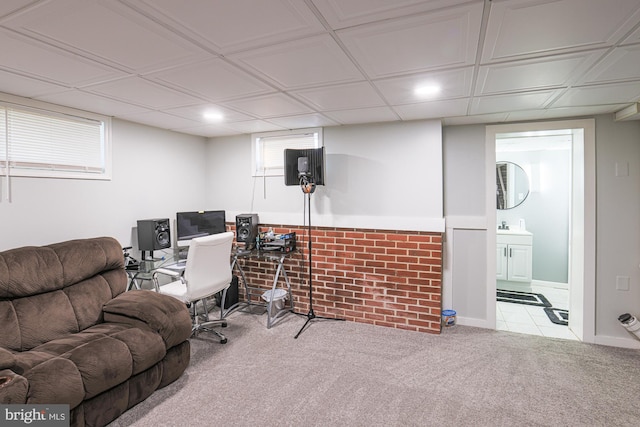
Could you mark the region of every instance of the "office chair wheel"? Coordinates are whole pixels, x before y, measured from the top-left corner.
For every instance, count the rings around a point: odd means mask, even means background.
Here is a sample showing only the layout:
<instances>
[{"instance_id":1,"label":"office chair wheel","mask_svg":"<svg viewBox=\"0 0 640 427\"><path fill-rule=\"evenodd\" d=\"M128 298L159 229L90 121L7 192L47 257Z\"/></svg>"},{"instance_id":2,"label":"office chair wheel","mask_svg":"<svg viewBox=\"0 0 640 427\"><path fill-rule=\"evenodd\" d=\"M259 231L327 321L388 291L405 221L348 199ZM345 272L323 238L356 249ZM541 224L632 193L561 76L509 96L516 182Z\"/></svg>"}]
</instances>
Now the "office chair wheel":
<instances>
[{"instance_id":1,"label":"office chair wheel","mask_svg":"<svg viewBox=\"0 0 640 427\"><path fill-rule=\"evenodd\" d=\"M220 340L221 345L222 344L226 344L228 340L226 339L228 338L224 338Z\"/></svg>"},{"instance_id":2,"label":"office chair wheel","mask_svg":"<svg viewBox=\"0 0 640 427\"><path fill-rule=\"evenodd\" d=\"M228 327L227 326L227 323L226 322L222 322L220 326L224 328Z\"/></svg>"}]
</instances>

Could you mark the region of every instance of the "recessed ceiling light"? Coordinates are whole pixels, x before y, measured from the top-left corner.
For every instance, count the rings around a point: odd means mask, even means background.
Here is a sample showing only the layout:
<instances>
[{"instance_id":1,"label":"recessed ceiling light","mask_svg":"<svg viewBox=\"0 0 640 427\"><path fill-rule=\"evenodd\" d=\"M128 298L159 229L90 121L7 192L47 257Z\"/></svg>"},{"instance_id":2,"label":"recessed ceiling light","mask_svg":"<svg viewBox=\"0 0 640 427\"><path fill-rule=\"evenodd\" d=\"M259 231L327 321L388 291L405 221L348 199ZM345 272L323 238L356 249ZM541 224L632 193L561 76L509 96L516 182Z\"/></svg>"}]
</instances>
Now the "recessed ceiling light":
<instances>
[{"instance_id":1,"label":"recessed ceiling light","mask_svg":"<svg viewBox=\"0 0 640 427\"><path fill-rule=\"evenodd\" d=\"M441 89L439 85L433 84L427 84L416 87L414 91L414 94L419 97L432 97L440 93Z\"/></svg>"},{"instance_id":2,"label":"recessed ceiling light","mask_svg":"<svg viewBox=\"0 0 640 427\"><path fill-rule=\"evenodd\" d=\"M203 113L203 117L208 121L212 121L213 122L218 121L222 121L224 117L221 112L213 111L206 111Z\"/></svg>"}]
</instances>

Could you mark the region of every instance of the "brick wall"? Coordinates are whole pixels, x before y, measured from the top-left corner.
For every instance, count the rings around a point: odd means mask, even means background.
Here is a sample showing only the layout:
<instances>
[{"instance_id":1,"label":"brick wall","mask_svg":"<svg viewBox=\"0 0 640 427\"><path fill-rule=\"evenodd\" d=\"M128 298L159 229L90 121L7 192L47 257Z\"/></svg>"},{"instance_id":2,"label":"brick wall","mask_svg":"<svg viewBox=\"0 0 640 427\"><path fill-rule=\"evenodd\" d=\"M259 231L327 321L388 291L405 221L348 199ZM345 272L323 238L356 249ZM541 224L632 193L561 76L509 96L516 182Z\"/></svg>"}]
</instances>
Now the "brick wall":
<instances>
[{"instance_id":1,"label":"brick wall","mask_svg":"<svg viewBox=\"0 0 640 427\"><path fill-rule=\"evenodd\" d=\"M345 318L345 320L430 333L439 333L441 316L442 242L441 233L313 227L312 232L313 309L317 316ZM285 263L293 294L296 312L307 314L309 307L307 228L261 224L260 231L266 231L270 226L276 234L296 232L299 253L292 255ZM245 259L241 261L248 282L255 287L271 289L276 266L271 263ZM235 231L235 224L229 224L230 230ZM278 286L286 286L282 279ZM244 293L241 285L240 289L242 298Z\"/></svg>"}]
</instances>

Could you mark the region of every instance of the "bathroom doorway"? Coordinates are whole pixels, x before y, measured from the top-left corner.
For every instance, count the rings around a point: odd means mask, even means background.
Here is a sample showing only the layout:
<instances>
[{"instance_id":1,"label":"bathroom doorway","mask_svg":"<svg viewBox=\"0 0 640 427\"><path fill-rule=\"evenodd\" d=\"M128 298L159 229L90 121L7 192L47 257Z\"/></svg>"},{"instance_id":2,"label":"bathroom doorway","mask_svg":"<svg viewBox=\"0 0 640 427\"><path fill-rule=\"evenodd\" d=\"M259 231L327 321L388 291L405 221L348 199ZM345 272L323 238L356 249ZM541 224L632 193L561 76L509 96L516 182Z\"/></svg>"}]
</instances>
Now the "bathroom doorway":
<instances>
[{"instance_id":1,"label":"bathroom doorway","mask_svg":"<svg viewBox=\"0 0 640 427\"><path fill-rule=\"evenodd\" d=\"M487 312L496 315L496 285L525 293L541 294L530 286L552 283L551 288L562 288L563 281L568 289L569 330L581 341L593 342L595 332L595 149L595 129L593 120L572 120L552 122L488 126L486 135L487 185L486 205L488 222L487 245ZM510 168L520 163L529 179L527 193L519 186L511 185L518 190L497 200L497 190L500 186L500 180L496 183L496 161L508 164ZM555 202L547 196L546 205L538 208L541 212L534 212L525 203L545 199L540 195L551 186L566 185L567 200ZM501 254L506 253L509 241L519 243L512 248L520 251L517 263L510 268L517 270L517 275L507 277L506 265L502 265ZM566 182L549 182L545 167L566 167L568 171L559 179ZM506 203L505 199L522 207L497 211L496 201ZM533 261L532 241L538 241L538 259ZM561 310L550 310L549 317L562 320ZM557 298L564 293L548 290L548 294ZM535 240L529 228L535 228L538 234ZM494 322L498 327L500 319L499 312ZM548 150L557 150L556 155L544 152ZM544 256L552 254L545 262ZM531 307L527 311L538 311ZM549 224L543 226L545 219Z\"/></svg>"}]
</instances>

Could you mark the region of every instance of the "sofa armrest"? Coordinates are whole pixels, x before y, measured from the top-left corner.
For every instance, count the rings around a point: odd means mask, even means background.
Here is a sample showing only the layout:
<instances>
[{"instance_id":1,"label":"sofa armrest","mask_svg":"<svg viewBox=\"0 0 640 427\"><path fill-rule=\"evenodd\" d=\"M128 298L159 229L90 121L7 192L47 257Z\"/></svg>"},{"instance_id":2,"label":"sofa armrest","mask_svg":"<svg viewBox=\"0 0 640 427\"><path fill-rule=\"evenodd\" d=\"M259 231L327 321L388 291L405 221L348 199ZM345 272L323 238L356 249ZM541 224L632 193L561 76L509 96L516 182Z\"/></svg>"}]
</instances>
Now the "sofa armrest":
<instances>
[{"instance_id":1,"label":"sofa armrest","mask_svg":"<svg viewBox=\"0 0 640 427\"><path fill-rule=\"evenodd\" d=\"M22 376L17 374L11 370L7 369L0 370L0 404L22 404L26 403L27 399L28 383L27 379Z\"/></svg>"},{"instance_id":2,"label":"sofa armrest","mask_svg":"<svg viewBox=\"0 0 640 427\"><path fill-rule=\"evenodd\" d=\"M173 297L146 290L132 290L119 295L103 306L104 322L121 323L136 326L145 325L160 335L163 339L167 349L172 347L190 338L192 325L189 311L185 304Z\"/></svg>"}]
</instances>

